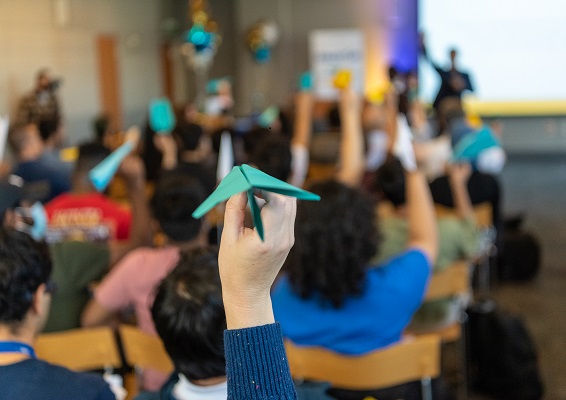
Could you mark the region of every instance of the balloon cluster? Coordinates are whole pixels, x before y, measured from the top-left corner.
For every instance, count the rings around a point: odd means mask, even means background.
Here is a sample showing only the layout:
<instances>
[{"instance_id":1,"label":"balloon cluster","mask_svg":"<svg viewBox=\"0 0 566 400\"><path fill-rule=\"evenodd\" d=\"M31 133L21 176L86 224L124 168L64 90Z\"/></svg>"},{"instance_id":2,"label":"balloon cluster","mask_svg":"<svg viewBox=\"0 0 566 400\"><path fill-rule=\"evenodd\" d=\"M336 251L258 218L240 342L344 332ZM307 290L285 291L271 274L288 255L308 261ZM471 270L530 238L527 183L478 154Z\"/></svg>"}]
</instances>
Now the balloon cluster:
<instances>
[{"instance_id":1,"label":"balloon cluster","mask_svg":"<svg viewBox=\"0 0 566 400\"><path fill-rule=\"evenodd\" d=\"M271 59L272 48L277 44L280 34L278 25L272 21L261 21L254 24L248 31L246 37L246 42L249 49L250 50L255 61L260 64L267 64Z\"/></svg>"},{"instance_id":2,"label":"balloon cluster","mask_svg":"<svg viewBox=\"0 0 566 400\"><path fill-rule=\"evenodd\" d=\"M193 23L192 27L184 34L185 45L183 51L188 58L193 67L207 67L211 62L221 41L221 37L218 33L218 25L214 20L209 17L207 10L207 4L205 0L192 0L190 4L190 17Z\"/></svg>"}]
</instances>

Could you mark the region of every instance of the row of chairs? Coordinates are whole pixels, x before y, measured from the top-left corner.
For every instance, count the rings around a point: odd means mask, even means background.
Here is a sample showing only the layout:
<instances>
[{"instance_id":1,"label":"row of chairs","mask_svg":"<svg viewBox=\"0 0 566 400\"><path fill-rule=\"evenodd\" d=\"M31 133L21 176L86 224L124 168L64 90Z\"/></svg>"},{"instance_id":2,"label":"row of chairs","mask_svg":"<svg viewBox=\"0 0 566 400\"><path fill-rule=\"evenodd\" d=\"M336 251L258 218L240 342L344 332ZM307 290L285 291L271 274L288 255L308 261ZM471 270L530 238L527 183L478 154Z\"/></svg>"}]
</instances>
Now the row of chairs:
<instances>
[{"instance_id":1,"label":"row of chairs","mask_svg":"<svg viewBox=\"0 0 566 400\"><path fill-rule=\"evenodd\" d=\"M440 375L441 343L457 341L463 337L460 323L455 325L432 335L410 335L399 344L359 357L344 356L321 348L298 346L288 341L285 344L292 374L297 379L329 381L333 386L347 389L360 390L383 388L413 381L421 381L423 390L423 400L431 399L430 380ZM124 360L128 367L132 367L136 370L150 368L167 374L173 372L173 366L159 338L149 335L130 325L121 325L116 333L110 328L105 327L88 329L80 329L40 335L36 343L36 352L40 359L78 371L118 369L124 367ZM461 296L470 290L469 265L464 262L460 262L432 277L426 296L426 301L453 296ZM137 385L128 378L126 386L130 398L137 393ZM123 357L119 354L122 349Z\"/></svg>"},{"instance_id":2,"label":"row of chairs","mask_svg":"<svg viewBox=\"0 0 566 400\"><path fill-rule=\"evenodd\" d=\"M92 371L96 370L113 371L117 369L135 372L126 374L124 381L124 386L128 392L128 399L133 398L139 391L140 383L137 379L135 371L150 368L168 374L172 372L174 367L159 337L146 334L133 325L121 325L117 333L109 327L78 329L54 333L46 333L39 336L35 346L36 353L39 359L77 371Z\"/></svg>"}]
</instances>

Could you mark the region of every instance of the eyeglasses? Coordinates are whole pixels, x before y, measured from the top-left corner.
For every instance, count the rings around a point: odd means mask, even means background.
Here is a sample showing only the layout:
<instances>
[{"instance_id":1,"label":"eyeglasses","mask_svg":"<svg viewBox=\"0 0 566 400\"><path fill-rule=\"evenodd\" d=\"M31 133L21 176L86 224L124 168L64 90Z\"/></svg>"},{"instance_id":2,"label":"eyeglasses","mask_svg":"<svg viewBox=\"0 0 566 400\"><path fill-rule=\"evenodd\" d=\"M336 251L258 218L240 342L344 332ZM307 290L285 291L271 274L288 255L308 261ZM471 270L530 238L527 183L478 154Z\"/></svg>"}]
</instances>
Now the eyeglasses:
<instances>
[{"instance_id":1,"label":"eyeglasses","mask_svg":"<svg viewBox=\"0 0 566 400\"><path fill-rule=\"evenodd\" d=\"M52 280L48 280L45 284L45 293L47 293L53 295L57 292L57 287L58 289L57 283Z\"/></svg>"}]
</instances>

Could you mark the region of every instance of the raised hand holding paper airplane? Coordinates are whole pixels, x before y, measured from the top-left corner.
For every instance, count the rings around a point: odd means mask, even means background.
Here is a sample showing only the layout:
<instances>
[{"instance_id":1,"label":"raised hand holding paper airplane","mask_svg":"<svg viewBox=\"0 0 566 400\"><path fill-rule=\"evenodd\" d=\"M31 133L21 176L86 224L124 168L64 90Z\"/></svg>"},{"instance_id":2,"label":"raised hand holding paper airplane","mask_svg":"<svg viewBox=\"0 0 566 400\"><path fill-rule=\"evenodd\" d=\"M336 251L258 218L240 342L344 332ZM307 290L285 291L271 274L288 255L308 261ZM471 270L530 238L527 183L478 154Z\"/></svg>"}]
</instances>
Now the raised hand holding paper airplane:
<instances>
[{"instance_id":1,"label":"raised hand holding paper airplane","mask_svg":"<svg viewBox=\"0 0 566 400\"><path fill-rule=\"evenodd\" d=\"M149 122L150 126L156 133L164 135L170 133L175 128L176 122L175 116L171 104L167 98L158 98L151 101L149 105Z\"/></svg>"},{"instance_id":2,"label":"raised hand holding paper airplane","mask_svg":"<svg viewBox=\"0 0 566 400\"><path fill-rule=\"evenodd\" d=\"M417 167L412 140L412 134L406 118L403 114L398 114L397 119L397 126L395 142L393 146L393 153L399 160L406 171L415 171Z\"/></svg>"},{"instance_id":3,"label":"raised hand holding paper airplane","mask_svg":"<svg viewBox=\"0 0 566 400\"><path fill-rule=\"evenodd\" d=\"M0 115L0 161L2 161L4 156L5 149L7 141L8 134L9 128L9 118L8 116L2 117Z\"/></svg>"},{"instance_id":4,"label":"raised hand holding paper airplane","mask_svg":"<svg viewBox=\"0 0 566 400\"><path fill-rule=\"evenodd\" d=\"M234 152L230 133L228 131L224 131L221 136L220 146L218 158L217 173L217 181L219 182L223 180L230 172L234 166Z\"/></svg>"},{"instance_id":5,"label":"raised hand holding paper airplane","mask_svg":"<svg viewBox=\"0 0 566 400\"><path fill-rule=\"evenodd\" d=\"M279 108L276 106L271 106L267 108L259 115L257 122L258 125L265 128L269 128L279 116Z\"/></svg>"},{"instance_id":6,"label":"raised hand holding paper airplane","mask_svg":"<svg viewBox=\"0 0 566 400\"><path fill-rule=\"evenodd\" d=\"M344 69L340 69L342 70L338 70L333 79L333 84L336 89L344 89L350 86L350 84L352 80L352 73L350 70Z\"/></svg>"},{"instance_id":7,"label":"raised hand holding paper airplane","mask_svg":"<svg viewBox=\"0 0 566 400\"><path fill-rule=\"evenodd\" d=\"M215 191L192 213L193 218L200 218L218 204L229 199L233 195L242 192L247 192L248 199L248 203L252 212L253 222L259 236L263 241L264 235L263 224L261 218L259 207L254 196L254 189L281 194L287 196L295 197L298 199L316 201L320 200L320 196L304 190L295 187L287 183L277 179L245 164L241 166L233 167L232 171L222 180Z\"/></svg>"},{"instance_id":8,"label":"raised hand holding paper airplane","mask_svg":"<svg viewBox=\"0 0 566 400\"><path fill-rule=\"evenodd\" d=\"M140 135L139 127L134 126L127 131L125 137L125 142L97 165L89 172L89 178L96 190L100 192L104 191L113 178L122 162L133 150L137 145Z\"/></svg>"},{"instance_id":9,"label":"raised hand holding paper airplane","mask_svg":"<svg viewBox=\"0 0 566 400\"><path fill-rule=\"evenodd\" d=\"M455 146L452 158L455 161L471 161L476 159L481 152L493 147L501 147L499 142L491 130L487 127L484 127L478 131L469 134L460 140Z\"/></svg>"}]
</instances>

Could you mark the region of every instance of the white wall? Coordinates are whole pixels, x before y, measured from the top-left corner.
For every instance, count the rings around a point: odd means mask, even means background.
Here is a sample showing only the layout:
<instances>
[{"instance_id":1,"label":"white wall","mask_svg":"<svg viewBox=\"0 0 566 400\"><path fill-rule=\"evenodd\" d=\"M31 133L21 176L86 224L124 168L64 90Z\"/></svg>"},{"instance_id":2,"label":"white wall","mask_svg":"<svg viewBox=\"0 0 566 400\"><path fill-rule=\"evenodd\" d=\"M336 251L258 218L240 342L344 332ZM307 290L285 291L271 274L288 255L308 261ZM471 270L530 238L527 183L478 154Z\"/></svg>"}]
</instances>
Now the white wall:
<instances>
[{"instance_id":1,"label":"white wall","mask_svg":"<svg viewBox=\"0 0 566 400\"><path fill-rule=\"evenodd\" d=\"M91 120L101 111L100 107L96 49L96 37L101 34L115 35L119 43L118 60L124 126L143 122L149 98L161 95L161 76L159 58L159 46L160 0L62 0L68 6L69 16L66 26L56 26L54 4L59 0L0 0L0 112L14 114L19 98L33 87L36 71L43 67L49 67L54 75L63 79L60 96L70 144L91 136Z\"/></svg>"}]
</instances>

